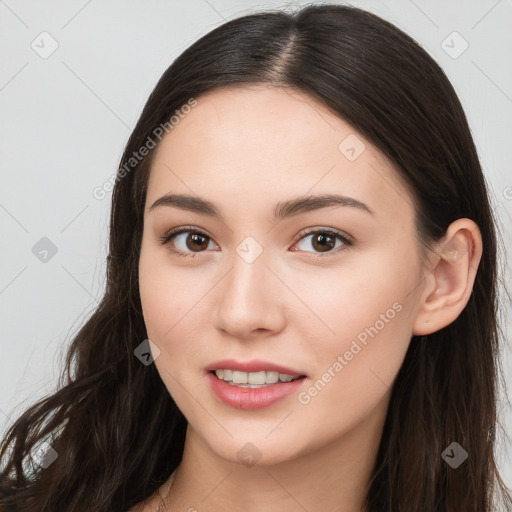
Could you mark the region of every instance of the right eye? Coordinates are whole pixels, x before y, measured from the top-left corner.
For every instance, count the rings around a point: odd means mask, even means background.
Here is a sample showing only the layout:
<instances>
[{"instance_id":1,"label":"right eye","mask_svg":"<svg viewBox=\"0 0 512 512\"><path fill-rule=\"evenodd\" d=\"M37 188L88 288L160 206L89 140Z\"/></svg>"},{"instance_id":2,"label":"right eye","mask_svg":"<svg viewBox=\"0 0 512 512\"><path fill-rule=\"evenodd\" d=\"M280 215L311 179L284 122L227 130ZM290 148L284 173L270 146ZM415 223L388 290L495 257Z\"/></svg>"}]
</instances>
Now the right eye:
<instances>
[{"instance_id":1,"label":"right eye","mask_svg":"<svg viewBox=\"0 0 512 512\"><path fill-rule=\"evenodd\" d=\"M180 257L198 257L195 253L204 252L209 246L213 242L210 237L203 232L191 226L175 228L159 239L162 245L168 245L170 251Z\"/></svg>"}]
</instances>

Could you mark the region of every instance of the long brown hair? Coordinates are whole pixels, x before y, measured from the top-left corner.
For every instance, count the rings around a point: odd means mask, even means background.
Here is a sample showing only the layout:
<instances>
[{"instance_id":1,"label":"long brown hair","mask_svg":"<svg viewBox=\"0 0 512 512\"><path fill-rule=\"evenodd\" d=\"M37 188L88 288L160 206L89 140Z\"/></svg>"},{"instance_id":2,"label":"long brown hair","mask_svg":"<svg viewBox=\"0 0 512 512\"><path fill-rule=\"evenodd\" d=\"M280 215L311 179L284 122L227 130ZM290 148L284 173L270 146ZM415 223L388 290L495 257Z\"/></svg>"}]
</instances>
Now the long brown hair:
<instances>
[{"instance_id":1,"label":"long brown hair","mask_svg":"<svg viewBox=\"0 0 512 512\"><path fill-rule=\"evenodd\" d=\"M497 234L485 182L465 114L451 84L439 66L411 37L373 14L350 6L311 4L295 12L269 11L236 18L211 31L184 51L164 73L149 98L124 150L113 192L106 288L100 304L71 342L59 390L27 409L8 430L1 448L0 503L1 511L123 512L153 493L170 475L182 458L187 422L166 389L154 365L143 365L134 355L135 348L147 337L138 290L138 268L147 182L154 148L140 160L133 157L186 102L220 86L261 83L299 90L315 98L353 126L391 160L415 199L418 238L426 248L441 238L450 222L463 217L473 219L482 231L483 253L472 295L459 317L448 327L427 336L413 337L393 389L378 455L367 494L368 512L492 512L499 497L510 511L512 500L498 473L495 457L498 389L501 377L497 301ZM442 459L442 452L455 441L469 453L468 459L455 470ZM31 454L45 440L59 456L49 465L30 463Z\"/></svg>"}]
</instances>

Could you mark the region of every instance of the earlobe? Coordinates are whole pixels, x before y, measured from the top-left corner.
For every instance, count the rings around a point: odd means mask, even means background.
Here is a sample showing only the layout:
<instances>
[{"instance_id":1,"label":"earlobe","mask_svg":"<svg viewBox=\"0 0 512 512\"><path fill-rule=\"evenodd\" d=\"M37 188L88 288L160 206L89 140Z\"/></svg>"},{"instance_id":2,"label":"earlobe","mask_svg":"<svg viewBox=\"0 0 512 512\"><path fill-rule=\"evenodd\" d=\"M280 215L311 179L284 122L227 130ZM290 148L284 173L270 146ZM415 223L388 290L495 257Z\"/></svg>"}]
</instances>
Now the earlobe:
<instances>
[{"instance_id":1,"label":"earlobe","mask_svg":"<svg viewBox=\"0 0 512 512\"><path fill-rule=\"evenodd\" d=\"M437 331L452 323L460 314L466 305L472 292L477 270L482 254L482 241L480 231L475 222L469 219L463 218L455 221L449 226L443 238L435 245L434 254L431 260L433 264L428 276L424 280L423 293L421 297L413 327L413 335L426 335Z\"/></svg>"}]
</instances>

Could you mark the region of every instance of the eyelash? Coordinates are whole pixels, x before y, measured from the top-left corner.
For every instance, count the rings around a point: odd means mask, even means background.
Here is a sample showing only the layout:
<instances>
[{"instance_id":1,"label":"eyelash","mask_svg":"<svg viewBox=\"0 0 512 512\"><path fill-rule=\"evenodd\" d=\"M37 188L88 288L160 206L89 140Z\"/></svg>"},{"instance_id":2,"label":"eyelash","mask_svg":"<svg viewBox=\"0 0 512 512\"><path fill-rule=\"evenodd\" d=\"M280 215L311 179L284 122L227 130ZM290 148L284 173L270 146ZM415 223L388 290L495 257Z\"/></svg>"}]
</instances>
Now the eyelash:
<instances>
[{"instance_id":1,"label":"eyelash","mask_svg":"<svg viewBox=\"0 0 512 512\"><path fill-rule=\"evenodd\" d=\"M324 254L322 253L310 253L315 255L310 257L316 259L339 253L337 252L348 250L353 245L353 241L340 232L329 229L323 229L313 228L305 231L300 234L294 244L297 243L309 235L318 233L325 234L343 241L344 247L339 247L335 250L329 251ZM194 258L198 257L203 251L196 253L184 253L173 248L168 244L172 239L180 234L190 232L190 233L199 234L210 240L213 240L206 233L192 226L182 226L184 227L176 228L168 232L163 236L159 238L159 242L163 245L169 245L169 249L171 252L179 257Z\"/></svg>"}]
</instances>

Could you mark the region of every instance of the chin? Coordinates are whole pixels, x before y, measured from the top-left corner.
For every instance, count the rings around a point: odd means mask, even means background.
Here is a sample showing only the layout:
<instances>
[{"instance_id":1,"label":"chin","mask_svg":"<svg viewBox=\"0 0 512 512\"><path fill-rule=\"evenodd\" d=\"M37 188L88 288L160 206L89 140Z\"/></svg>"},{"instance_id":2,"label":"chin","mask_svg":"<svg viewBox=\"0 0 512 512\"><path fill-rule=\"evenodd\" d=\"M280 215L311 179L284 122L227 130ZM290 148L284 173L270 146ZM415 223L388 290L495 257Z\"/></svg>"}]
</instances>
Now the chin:
<instances>
[{"instance_id":1,"label":"chin","mask_svg":"<svg viewBox=\"0 0 512 512\"><path fill-rule=\"evenodd\" d=\"M256 436L247 435L247 432L237 435L233 432L233 438L227 435L220 441L218 436L207 439L207 443L211 451L218 457L230 463L244 466L250 468L256 465L260 467L268 467L277 465L292 461L307 451L306 447L288 444L284 440L277 437L274 439L267 439L261 433L261 429L259 429L260 434ZM286 434L288 441L302 438L298 432L297 434Z\"/></svg>"}]
</instances>

